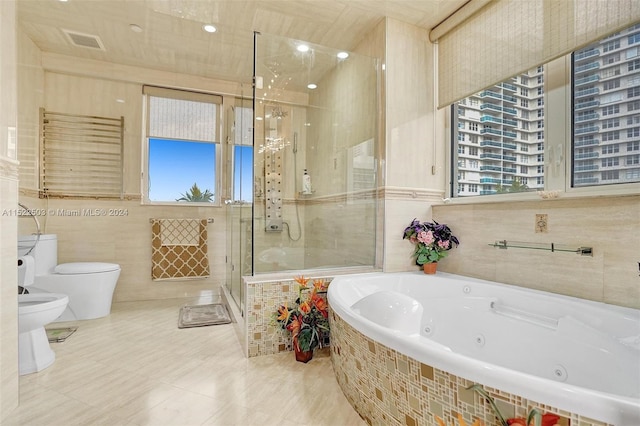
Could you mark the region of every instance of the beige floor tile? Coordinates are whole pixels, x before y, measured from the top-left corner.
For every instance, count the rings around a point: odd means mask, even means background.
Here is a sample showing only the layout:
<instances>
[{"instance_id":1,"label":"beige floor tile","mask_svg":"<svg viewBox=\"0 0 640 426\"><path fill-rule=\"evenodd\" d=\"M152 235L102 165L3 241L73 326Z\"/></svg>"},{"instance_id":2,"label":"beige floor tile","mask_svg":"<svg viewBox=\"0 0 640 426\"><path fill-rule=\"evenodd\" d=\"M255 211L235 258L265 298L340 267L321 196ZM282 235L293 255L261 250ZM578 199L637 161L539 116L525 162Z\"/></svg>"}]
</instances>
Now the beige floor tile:
<instances>
[{"instance_id":1,"label":"beige floor tile","mask_svg":"<svg viewBox=\"0 0 640 426\"><path fill-rule=\"evenodd\" d=\"M159 426L224 425L260 426L327 425L365 425L343 395L334 377L328 350L318 351L311 362L304 364L296 362L291 352L248 359L244 356L233 324L185 329L177 329L178 310L184 304L193 303L195 299L171 299L155 301L114 303L111 315L107 318L71 323L56 323L52 327L78 325L78 329L66 342L51 344L57 359L52 366L38 373L20 377L20 406L3 421L3 426L107 426L132 425Z\"/></svg>"}]
</instances>

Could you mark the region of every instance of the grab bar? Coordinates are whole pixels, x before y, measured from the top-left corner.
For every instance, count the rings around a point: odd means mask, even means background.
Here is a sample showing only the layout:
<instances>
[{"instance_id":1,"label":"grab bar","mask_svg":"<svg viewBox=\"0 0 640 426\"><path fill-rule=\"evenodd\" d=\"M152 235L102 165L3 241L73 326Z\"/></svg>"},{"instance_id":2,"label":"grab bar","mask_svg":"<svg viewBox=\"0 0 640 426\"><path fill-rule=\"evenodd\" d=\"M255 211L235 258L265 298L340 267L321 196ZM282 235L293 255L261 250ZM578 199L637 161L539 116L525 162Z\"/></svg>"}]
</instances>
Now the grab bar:
<instances>
[{"instance_id":1,"label":"grab bar","mask_svg":"<svg viewBox=\"0 0 640 426\"><path fill-rule=\"evenodd\" d=\"M19 206L33 218L36 224L37 231L36 232L36 239L34 243L25 254L25 255L29 255L34 249L38 243L40 238L41 233L41 229L40 224L36 216L32 212L32 210L28 208L24 205L22 203L18 203ZM25 217L21 215L20 217Z\"/></svg>"},{"instance_id":2,"label":"grab bar","mask_svg":"<svg viewBox=\"0 0 640 426\"><path fill-rule=\"evenodd\" d=\"M491 307L492 311L500 315L514 319L527 322L539 326L554 330L557 329L559 320L556 318L549 317L531 312L526 311L498 303L499 302L492 302Z\"/></svg>"}]
</instances>

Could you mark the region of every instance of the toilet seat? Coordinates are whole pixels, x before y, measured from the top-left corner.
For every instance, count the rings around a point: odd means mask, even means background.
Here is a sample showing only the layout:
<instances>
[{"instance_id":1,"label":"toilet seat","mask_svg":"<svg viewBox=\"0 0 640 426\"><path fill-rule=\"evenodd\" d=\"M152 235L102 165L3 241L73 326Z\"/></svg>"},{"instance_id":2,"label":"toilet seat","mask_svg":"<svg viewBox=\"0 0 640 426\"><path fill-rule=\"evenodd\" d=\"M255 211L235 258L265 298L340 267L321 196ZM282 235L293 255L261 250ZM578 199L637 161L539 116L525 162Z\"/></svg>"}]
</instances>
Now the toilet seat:
<instances>
[{"instance_id":1,"label":"toilet seat","mask_svg":"<svg viewBox=\"0 0 640 426\"><path fill-rule=\"evenodd\" d=\"M51 293L32 293L28 294L18 294L19 310L19 314L27 314L41 311L44 309L52 309L64 305L66 306L68 302L68 296L63 294Z\"/></svg>"},{"instance_id":2,"label":"toilet seat","mask_svg":"<svg viewBox=\"0 0 640 426\"><path fill-rule=\"evenodd\" d=\"M118 264L98 262L74 262L72 263L65 263L57 265L54 269L54 273L66 275L75 274L87 274L107 272L119 270L120 266Z\"/></svg>"}]
</instances>

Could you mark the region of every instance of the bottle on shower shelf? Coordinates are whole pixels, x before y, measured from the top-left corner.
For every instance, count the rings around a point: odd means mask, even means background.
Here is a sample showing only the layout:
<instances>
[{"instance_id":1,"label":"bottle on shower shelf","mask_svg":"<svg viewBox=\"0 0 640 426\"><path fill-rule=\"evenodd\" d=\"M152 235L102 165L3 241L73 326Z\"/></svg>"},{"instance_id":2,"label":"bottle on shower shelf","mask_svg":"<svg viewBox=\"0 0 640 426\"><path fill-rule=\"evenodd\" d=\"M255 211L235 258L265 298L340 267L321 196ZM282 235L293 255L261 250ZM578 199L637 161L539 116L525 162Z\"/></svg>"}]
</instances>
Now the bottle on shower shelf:
<instances>
[{"instance_id":1,"label":"bottle on shower shelf","mask_svg":"<svg viewBox=\"0 0 640 426\"><path fill-rule=\"evenodd\" d=\"M303 194L307 195L312 193L311 178L309 174L308 173L307 169L304 169L304 171L302 179L302 194Z\"/></svg>"}]
</instances>

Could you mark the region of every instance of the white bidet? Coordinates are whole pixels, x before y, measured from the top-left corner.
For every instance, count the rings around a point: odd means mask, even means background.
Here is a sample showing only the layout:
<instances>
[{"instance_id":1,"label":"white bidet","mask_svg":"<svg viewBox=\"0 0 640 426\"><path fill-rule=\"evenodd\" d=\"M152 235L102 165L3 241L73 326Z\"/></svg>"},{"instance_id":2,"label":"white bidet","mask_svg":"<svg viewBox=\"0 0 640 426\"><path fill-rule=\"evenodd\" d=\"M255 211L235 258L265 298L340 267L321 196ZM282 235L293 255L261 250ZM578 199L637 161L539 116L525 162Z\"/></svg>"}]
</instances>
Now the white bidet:
<instances>
[{"instance_id":1,"label":"white bidet","mask_svg":"<svg viewBox=\"0 0 640 426\"><path fill-rule=\"evenodd\" d=\"M40 371L50 366L55 360L55 354L49 344L44 326L58 318L66 308L69 300L68 295L53 293L18 294L18 311L19 319L18 323L19 335L19 374L24 375Z\"/></svg>"}]
</instances>

